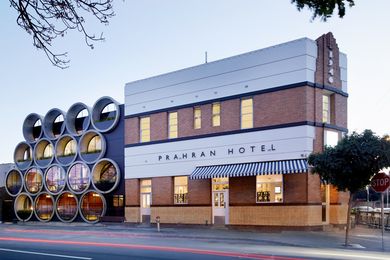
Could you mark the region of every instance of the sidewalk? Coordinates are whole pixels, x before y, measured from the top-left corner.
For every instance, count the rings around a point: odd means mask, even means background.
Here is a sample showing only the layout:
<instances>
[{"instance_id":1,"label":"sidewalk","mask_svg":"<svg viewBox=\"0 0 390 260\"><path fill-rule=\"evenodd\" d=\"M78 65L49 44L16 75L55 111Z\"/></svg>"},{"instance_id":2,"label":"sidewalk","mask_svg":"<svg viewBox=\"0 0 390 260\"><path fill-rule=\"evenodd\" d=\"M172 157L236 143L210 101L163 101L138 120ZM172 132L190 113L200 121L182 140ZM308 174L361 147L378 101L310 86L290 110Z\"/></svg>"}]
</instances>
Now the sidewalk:
<instances>
[{"instance_id":1,"label":"sidewalk","mask_svg":"<svg viewBox=\"0 0 390 260\"><path fill-rule=\"evenodd\" d=\"M52 222L48 223L34 222L25 222L27 223L9 224L1 224L0 226L7 226L20 229L30 229L36 228L52 230L63 230L79 232L98 232L127 234L145 236L168 238L179 238L197 240L205 240L211 242L219 242L240 244L245 245L252 244L261 245L288 246L312 248L325 248L344 249L345 231L335 228L328 231L262 231L257 229L252 231L247 229L243 230L237 229L229 229L224 227L206 226L167 226L161 225L161 231L157 232L156 226L152 226L131 224L119 224L103 223L91 224L75 222L71 223ZM352 250L375 251L382 252L382 245L381 230L368 228L365 226L359 225L350 230L350 242L353 246L347 248ZM390 232L386 231L384 235L385 252L390 252Z\"/></svg>"}]
</instances>

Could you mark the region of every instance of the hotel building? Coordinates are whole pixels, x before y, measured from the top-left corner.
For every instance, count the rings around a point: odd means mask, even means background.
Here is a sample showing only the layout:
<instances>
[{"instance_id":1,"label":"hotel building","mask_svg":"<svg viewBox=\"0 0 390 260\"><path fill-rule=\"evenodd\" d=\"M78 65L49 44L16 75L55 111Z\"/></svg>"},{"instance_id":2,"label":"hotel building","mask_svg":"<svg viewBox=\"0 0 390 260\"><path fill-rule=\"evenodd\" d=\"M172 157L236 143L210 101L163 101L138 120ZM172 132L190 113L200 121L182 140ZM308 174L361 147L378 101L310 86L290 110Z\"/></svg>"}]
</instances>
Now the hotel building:
<instances>
[{"instance_id":1,"label":"hotel building","mask_svg":"<svg viewBox=\"0 0 390 260\"><path fill-rule=\"evenodd\" d=\"M346 194L321 183L318 175L312 174L306 160L310 153L322 151L324 145L335 145L347 130L347 57L340 51L333 35L329 33L314 40L304 38L197 66L129 83L125 85L124 154L125 178L125 217L128 222L155 222L158 217L161 223L184 224L218 224L234 226L268 226L308 228L320 228L326 225L345 223L348 198Z\"/></svg>"}]
</instances>

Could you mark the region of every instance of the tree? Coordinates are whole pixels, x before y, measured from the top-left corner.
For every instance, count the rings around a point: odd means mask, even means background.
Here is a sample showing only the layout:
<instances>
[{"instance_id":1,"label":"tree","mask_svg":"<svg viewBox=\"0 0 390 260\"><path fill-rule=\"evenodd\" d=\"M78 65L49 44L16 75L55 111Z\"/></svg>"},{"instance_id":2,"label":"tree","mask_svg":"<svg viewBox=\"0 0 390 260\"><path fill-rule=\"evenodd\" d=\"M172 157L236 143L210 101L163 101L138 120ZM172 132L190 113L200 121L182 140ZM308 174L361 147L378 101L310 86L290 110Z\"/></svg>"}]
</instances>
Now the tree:
<instances>
[{"instance_id":1,"label":"tree","mask_svg":"<svg viewBox=\"0 0 390 260\"><path fill-rule=\"evenodd\" d=\"M312 12L313 10L313 19L315 19L318 15L324 21L325 21L332 16L334 9L336 9L336 4L338 9L338 14L340 18L343 18L345 14L346 6L347 5L350 7L354 6L354 0L292 0L292 3L295 3L299 11L301 11L306 5Z\"/></svg>"},{"instance_id":2,"label":"tree","mask_svg":"<svg viewBox=\"0 0 390 260\"><path fill-rule=\"evenodd\" d=\"M52 50L52 41L59 36L63 37L68 31L76 29L84 35L87 46L93 48L93 42L105 40L102 35L98 36L89 33L86 28L84 16L89 15L97 19L100 23L107 24L109 19L114 16L112 5L112 0L10 0L10 5L18 12L17 24L33 37L33 45L44 52L52 64L61 68L67 68L69 61L67 58L67 53L54 53Z\"/></svg>"},{"instance_id":3,"label":"tree","mask_svg":"<svg viewBox=\"0 0 390 260\"><path fill-rule=\"evenodd\" d=\"M345 241L345 245L348 246L351 207L353 195L370 183L371 178L382 169L390 166L390 142L387 137L381 138L373 134L372 130L366 130L360 134L355 132L345 137L334 147L325 147L324 152L311 154L308 159L308 163L312 166L312 174L319 174L322 181L326 183L334 185L338 191L348 191L350 196L348 205L347 218L347 225Z\"/></svg>"}]
</instances>

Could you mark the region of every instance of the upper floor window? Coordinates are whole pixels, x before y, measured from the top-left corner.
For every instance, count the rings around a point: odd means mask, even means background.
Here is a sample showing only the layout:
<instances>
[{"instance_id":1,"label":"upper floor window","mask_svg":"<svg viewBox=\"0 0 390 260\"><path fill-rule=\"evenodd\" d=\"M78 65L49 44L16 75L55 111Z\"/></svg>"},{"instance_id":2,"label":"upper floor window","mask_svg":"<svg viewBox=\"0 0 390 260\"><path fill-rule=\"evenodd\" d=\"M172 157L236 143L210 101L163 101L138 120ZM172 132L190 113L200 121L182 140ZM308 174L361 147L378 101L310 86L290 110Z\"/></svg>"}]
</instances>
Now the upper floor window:
<instances>
[{"instance_id":1,"label":"upper floor window","mask_svg":"<svg viewBox=\"0 0 390 260\"><path fill-rule=\"evenodd\" d=\"M194 112L194 129L200 129L201 127L201 108L199 107L194 107L193 114Z\"/></svg>"},{"instance_id":2,"label":"upper floor window","mask_svg":"<svg viewBox=\"0 0 390 260\"><path fill-rule=\"evenodd\" d=\"M182 176L178 177L174 177L174 203L177 204L187 204L188 202L188 177L186 176Z\"/></svg>"},{"instance_id":3,"label":"upper floor window","mask_svg":"<svg viewBox=\"0 0 390 260\"><path fill-rule=\"evenodd\" d=\"M253 128L253 98L247 98L241 100L241 129Z\"/></svg>"},{"instance_id":4,"label":"upper floor window","mask_svg":"<svg viewBox=\"0 0 390 260\"><path fill-rule=\"evenodd\" d=\"M213 127L218 126L220 126L221 113L220 115L221 110L220 103L213 103L212 106L212 125Z\"/></svg>"},{"instance_id":5,"label":"upper floor window","mask_svg":"<svg viewBox=\"0 0 390 260\"><path fill-rule=\"evenodd\" d=\"M75 140L72 139L68 141L65 146L63 154L65 156L73 155L76 154L77 148L77 144Z\"/></svg>"},{"instance_id":6,"label":"upper floor window","mask_svg":"<svg viewBox=\"0 0 390 260\"><path fill-rule=\"evenodd\" d=\"M89 141L87 149L87 153L96 153L101 151L102 149L102 145L100 136L96 135Z\"/></svg>"},{"instance_id":7,"label":"upper floor window","mask_svg":"<svg viewBox=\"0 0 390 260\"><path fill-rule=\"evenodd\" d=\"M53 145L51 144L47 144L44 149L43 154L43 159L51 158L53 155Z\"/></svg>"},{"instance_id":8,"label":"upper floor window","mask_svg":"<svg viewBox=\"0 0 390 260\"><path fill-rule=\"evenodd\" d=\"M168 115L168 138L177 138L178 136L178 113L176 112L169 112Z\"/></svg>"},{"instance_id":9,"label":"upper floor window","mask_svg":"<svg viewBox=\"0 0 390 260\"><path fill-rule=\"evenodd\" d=\"M140 142L149 142L150 140L150 117L142 117L140 120Z\"/></svg>"},{"instance_id":10,"label":"upper floor window","mask_svg":"<svg viewBox=\"0 0 390 260\"><path fill-rule=\"evenodd\" d=\"M322 100L322 122L330 124L331 122L331 107L332 109L331 102L331 96L329 95L323 95Z\"/></svg>"}]
</instances>

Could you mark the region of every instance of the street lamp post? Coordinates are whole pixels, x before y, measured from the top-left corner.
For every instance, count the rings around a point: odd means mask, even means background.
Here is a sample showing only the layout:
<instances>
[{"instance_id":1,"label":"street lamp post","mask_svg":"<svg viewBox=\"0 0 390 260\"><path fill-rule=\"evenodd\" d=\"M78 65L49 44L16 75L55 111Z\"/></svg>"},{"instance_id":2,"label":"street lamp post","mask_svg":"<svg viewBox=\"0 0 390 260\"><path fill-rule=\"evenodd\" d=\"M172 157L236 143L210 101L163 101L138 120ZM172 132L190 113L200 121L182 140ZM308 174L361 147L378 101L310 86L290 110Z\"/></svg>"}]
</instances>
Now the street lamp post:
<instances>
[{"instance_id":1,"label":"street lamp post","mask_svg":"<svg viewBox=\"0 0 390 260\"><path fill-rule=\"evenodd\" d=\"M366 188L367 194L367 202L366 217L366 222L368 226L369 224L369 187L367 184Z\"/></svg>"}]
</instances>

